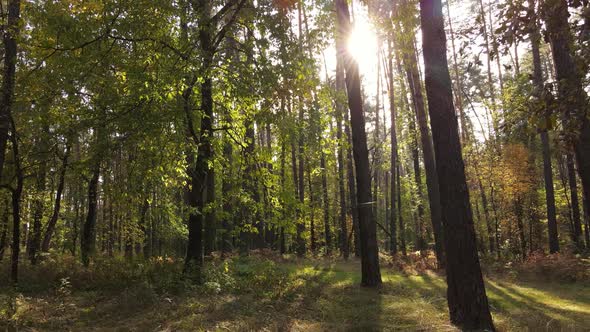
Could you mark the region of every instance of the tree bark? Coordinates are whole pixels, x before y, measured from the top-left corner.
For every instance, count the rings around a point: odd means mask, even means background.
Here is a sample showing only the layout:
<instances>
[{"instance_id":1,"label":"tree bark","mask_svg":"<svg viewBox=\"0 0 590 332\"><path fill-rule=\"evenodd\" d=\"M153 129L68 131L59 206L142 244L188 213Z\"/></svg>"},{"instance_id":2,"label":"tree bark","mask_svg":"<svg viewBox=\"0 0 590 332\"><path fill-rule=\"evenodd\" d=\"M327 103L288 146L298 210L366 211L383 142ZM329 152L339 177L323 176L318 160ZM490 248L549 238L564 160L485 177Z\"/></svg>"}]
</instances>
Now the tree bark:
<instances>
[{"instance_id":1,"label":"tree bark","mask_svg":"<svg viewBox=\"0 0 590 332\"><path fill-rule=\"evenodd\" d=\"M588 107L587 95L582 82L582 76L574 59L574 55L571 45L572 38L568 20L568 3L564 0L547 0L543 3L541 11L547 28L547 35L551 45L558 87L560 111L564 120L565 135L567 142L573 146L578 171L582 184L585 208L590 208L590 122L588 118ZM552 249L558 249L554 245Z\"/></svg>"},{"instance_id":2,"label":"tree bark","mask_svg":"<svg viewBox=\"0 0 590 332\"><path fill-rule=\"evenodd\" d=\"M546 122L540 133L542 149L544 182L545 188L547 220L548 218L550 251L554 252L557 251L559 246L557 234L557 225L555 199L549 137L548 133L549 125L548 110L545 110L543 115L545 118ZM529 16L533 23L529 34L531 42L531 48L533 59L533 82L535 86L535 96L541 99L544 87L540 51L540 46L541 36L539 30L535 9L535 0L529 0Z\"/></svg>"},{"instance_id":3,"label":"tree bark","mask_svg":"<svg viewBox=\"0 0 590 332\"><path fill-rule=\"evenodd\" d=\"M414 46L414 42L410 43L411 51L406 57L406 61L407 75L412 95L416 117L418 124L424 161L431 218L433 228L435 244L435 252L440 266L444 265L444 251L442 241L442 229L439 184L436 168L432 139L430 133L426 114L421 82L417 62L417 52ZM417 181L421 190L421 179Z\"/></svg>"},{"instance_id":4,"label":"tree bark","mask_svg":"<svg viewBox=\"0 0 590 332\"><path fill-rule=\"evenodd\" d=\"M396 173L397 165L398 151L396 113L394 80L393 67L393 32L390 32L388 40L388 73L388 86L391 128L390 131L391 149L390 170L391 175L390 178L390 200L391 210L389 218L390 242L390 253L393 255L397 254L398 246L397 242L396 211L396 199L397 201L396 189L397 171Z\"/></svg>"},{"instance_id":5,"label":"tree bark","mask_svg":"<svg viewBox=\"0 0 590 332\"><path fill-rule=\"evenodd\" d=\"M48 222L45 233L43 239L41 247L42 252L48 252L49 250L51 241L59 216L61 205L62 196L65 184L65 177L68 166L68 162L70 150L70 146L69 143L66 143L64 154L62 161L62 168L59 175L58 185L55 196L55 202L53 212ZM112 221L112 210L110 216Z\"/></svg>"},{"instance_id":6,"label":"tree bark","mask_svg":"<svg viewBox=\"0 0 590 332\"><path fill-rule=\"evenodd\" d=\"M448 287L447 294L451 322L465 330L495 330L490 313L477 252L473 220L458 131L458 125L454 110L451 80L446 55L446 41L441 0L421 0L420 5L425 71L425 82L429 107L436 159L436 166L440 184L440 193L442 209L445 248L447 262L446 266Z\"/></svg>"},{"instance_id":7,"label":"tree bark","mask_svg":"<svg viewBox=\"0 0 590 332\"><path fill-rule=\"evenodd\" d=\"M47 163L47 148L46 140L42 138L43 141L36 142L38 147L37 152L40 156L41 160L36 171L36 190L33 202L33 225L32 234L29 238L29 241L27 247L27 251L28 257L32 265L36 265L38 258L38 252L41 246L42 226L42 222L44 210L44 197L46 189ZM42 132L47 133L49 128L44 128Z\"/></svg>"},{"instance_id":8,"label":"tree bark","mask_svg":"<svg viewBox=\"0 0 590 332\"><path fill-rule=\"evenodd\" d=\"M358 66L355 60L351 58L346 49L340 49L345 59L345 77L349 106L351 114L351 126L356 173L359 220L361 255L362 277L362 285L368 287L376 287L382 284L379 263L376 227L372 206L373 202L371 190L371 181L365 124ZM336 0L337 22L339 30L343 36L348 36L351 30L348 6L345 0Z\"/></svg>"},{"instance_id":9,"label":"tree bark","mask_svg":"<svg viewBox=\"0 0 590 332\"><path fill-rule=\"evenodd\" d=\"M566 153L566 164L568 176L568 183L570 191L571 201L572 228L571 232L572 240L578 248L582 247L581 236L581 216L579 204L579 199L575 168L574 164L573 155L570 153Z\"/></svg>"},{"instance_id":10,"label":"tree bark","mask_svg":"<svg viewBox=\"0 0 590 332\"><path fill-rule=\"evenodd\" d=\"M7 23L3 28L4 60L4 66L2 76L2 81L0 95L0 183L2 182L6 148L9 137L9 133L11 125L12 110L14 102L14 96L17 56L17 39L20 32L19 24L20 16L20 0L8 0Z\"/></svg>"},{"instance_id":11,"label":"tree bark","mask_svg":"<svg viewBox=\"0 0 590 332\"><path fill-rule=\"evenodd\" d=\"M7 243L7 239L9 227L9 218L10 214L9 201L7 197L3 203L4 212L3 212L1 217L0 232L0 261L2 261Z\"/></svg>"},{"instance_id":12,"label":"tree bark","mask_svg":"<svg viewBox=\"0 0 590 332\"><path fill-rule=\"evenodd\" d=\"M330 255L332 248L332 238L330 226L330 215L329 210L330 210L328 194L327 169L326 164L325 155L322 150L320 158L320 166L322 170L322 182L323 204L323 211L324 233L326 254Z\"/></svg>"},{"instance_id":13,"label":"tree bark","mask_svg":"<svg viewBox=\"0 0 590 332\"><path fill-rule=\"evenodd\" d=\"M338 174L338 183L340 207L339 222L339 244L341 255L348 260L349 252L348 243L347 239L348 235L347 224L347 213L344 180L344 154L345 144L342 131L344 113L348 111L343 102L343 98L346 92L345 89L344 66L342 55L337 53L336 74L336 95L335 99L336 109L336 128L337 150ZM336 39L337 49L341 49L344 42L343 36L340 36L337 31ZM352 193L349 198L352 199L354 195ZM348 134L344 136L348 140ZM344 122L344 126L349 127ZM349 182L349 191L350 189L350 180ZM350 150L346 148L347 152Z\"/></svg>"},{"instance_id":14,"label":"tree bark","mask_svg":"<svg viewBox=\"0 0 590 332\"><path fill-rule=\"evenodd\" d=\"M100 172L100 161L97 157L91 170L91 178L88 184L88 208L86 220L83 228L81 240L81 252L82 262L85 267L88 267L91 259L95 252L96 238L97 204L98 206L98 184Z\"/></svg>"}]
</instances>

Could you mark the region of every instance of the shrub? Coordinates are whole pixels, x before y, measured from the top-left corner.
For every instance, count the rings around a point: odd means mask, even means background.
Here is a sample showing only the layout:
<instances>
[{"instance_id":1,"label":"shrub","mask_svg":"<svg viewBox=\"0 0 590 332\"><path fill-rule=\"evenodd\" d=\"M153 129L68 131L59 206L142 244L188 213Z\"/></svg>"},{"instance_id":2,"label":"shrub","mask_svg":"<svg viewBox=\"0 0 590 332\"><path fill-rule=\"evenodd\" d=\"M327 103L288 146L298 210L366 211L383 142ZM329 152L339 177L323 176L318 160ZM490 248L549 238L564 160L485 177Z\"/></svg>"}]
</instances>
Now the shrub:
<instances>
[{"instance_id":1,"label":"shrub","mask_svg":"<svg viewBox=\"0 0 590 332\"><path fill-rule=\"evenodd\" d=\"M546 254L542 252L534 252L528 256L524 262L516 267L517 271L522 275L538 278L542 278L549 281L570 282L588 282L590 279L590 262L578 256L568 252L564 253Z\"/></svg>"}]
</instances>

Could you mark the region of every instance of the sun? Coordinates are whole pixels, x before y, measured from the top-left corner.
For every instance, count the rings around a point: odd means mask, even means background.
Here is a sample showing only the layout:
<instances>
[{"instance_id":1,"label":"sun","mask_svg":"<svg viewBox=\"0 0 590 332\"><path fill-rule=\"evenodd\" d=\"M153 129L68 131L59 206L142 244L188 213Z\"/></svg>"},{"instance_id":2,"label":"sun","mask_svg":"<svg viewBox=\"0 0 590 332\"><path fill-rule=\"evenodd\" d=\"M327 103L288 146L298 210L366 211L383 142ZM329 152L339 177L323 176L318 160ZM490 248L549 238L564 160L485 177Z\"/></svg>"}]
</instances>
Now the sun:
<instances>
[{"instance_id":1,"label":"sun","mask_svg":"<svg viewBox=\"0 0 590 332\"><path fill-rule=\"evenodd\" d=\"M359 15L355 23L347 44L347 48L351 55L358 63L361 71L371 71L377 60L377 39L373 28L366 17Z\"/></svg>"}]
</instances>

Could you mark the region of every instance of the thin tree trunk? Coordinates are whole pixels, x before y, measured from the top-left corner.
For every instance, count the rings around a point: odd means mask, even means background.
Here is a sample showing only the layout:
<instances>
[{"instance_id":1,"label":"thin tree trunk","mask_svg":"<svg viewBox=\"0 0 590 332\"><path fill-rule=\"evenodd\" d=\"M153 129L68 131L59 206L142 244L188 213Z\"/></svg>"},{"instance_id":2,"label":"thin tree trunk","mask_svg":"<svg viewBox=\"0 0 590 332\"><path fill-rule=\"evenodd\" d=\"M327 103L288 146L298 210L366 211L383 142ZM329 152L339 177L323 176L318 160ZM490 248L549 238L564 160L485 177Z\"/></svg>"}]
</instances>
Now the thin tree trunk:
<instances>
[{"instance_id":1,"label":"thin tree trunk","mask_svg":"<svg viewBox=\"0 0 590 332\"><path fill-rule=\"evenodd\" d=\"M331 254L331 240L330 219L330 215L329 211L330 209L328 195L327 170L325 156L323 152L321 152L320 161L320 166L322 170L322 182L323 204L323 210L324 232L326 252L327 254Z\"/></svg>"},{"instance_id":2,"label":"thin tree trunk","mask_svg":"<svg viewBox=\"0 0 590 332\"><path fill-rule=\"evenodd\" d=\"M307 173L309 193L310 220L310 250L313 256L315 254L317 246L316 244L315 223L315 198L312 183L311 166L309 160L307 160Z\"/></svg>"},{"instance_id":3,"label":"thin tree trunk","mask_svg":"<svg viewBox=\"0 0 590 332\"><path fill-rule=\"evenodd\" d=\"M97 156L91 171L91 178L88 184L88 208L86 220L84 224L81 240L81 248L82 262L86 268L88 267L91 259L95 252L96 238L97 204L98 206L98 184L100 172L100 161Z\"/></svg>"},{"instance_id":4,"label":"thin tree trunk","mask_svg":"<svg viewBox=\"0 0 590 332\"><path fill-rule=\"evenodd\" d=\"M490 253L494 253L496 249L495 242L494 232L493 232L490 218L488 204L487 199L484 188L482 184L481 179L478 178L478 184L481 197L482 201L482 205L484 212L484 216L486 220L486 226L488 238Z\"/></svg>"},{"instance_id":5,"label":"thin tree trunk","mask_svg":"<svg viewBox=\"0 0 590 332\"><path fill-rule=\"evenodd\" d=\"M390 201L391 209L389 222L390 238L390 253L393 255L397 254L398 246L397 241L396 218L396 201L397 197L396 192L396 183L398 172L396 173L398 152L396 115L395 94L393 67L393 32L390 32L388 40L388 77L388 86L391 128L390 131L391 149L390 170L391 175L390 194Z\"/></svg>"},{"instance_id":6,"label":"thin tree trunk","mask_svg":"<svg viewBox=\"0 0 590 332\"><path fill-rule=\"evenodd\" d=\"M581 216L579 204L578 188L577 186L576 175L573 157L572 153L566 153L566 162L568 177L568 183L570 191L571 198L572 226L571 232L572 240L578 248L582 247L581 234L582 236L581 223Z\"/></svg>"},{"instance_id":7,"label":"thin tree trunk","mask_svg":"<svg viewBox=\"0 0 590 332\"><path fill-rule=\"evenodd\" d=\"M3 203L2 207L4 208L4 212L3 212L1 217L0 232L0 263L4 256L5 249L7 245L7 239L9 227L9 214L10 216L9 200L10 199L6 198Z\"/></svg>"},{"instance_id":8,"label":"thin tree trunk","mask_svg":"<svg viewBox=\"0 0 590 332\"><path fill-rule=\"evenodd\" d=\"M29 241L27 247L27 251L28 257L32 265L36 265L38 258L38 252L41 245L42 227L42 223L44 208L44 197L46 189L47 163L47 153L46 140L36 142L39 148L37 151L41 156L42 159L38 165L36 177L36 190L35 197L33 201L33 225L32 234L29 238ZM44 134L50 130L47 127L43 129Z\"/></svg>"},{"instance_id":9,"label":"thin tree trunk","mask_svg":"<svg viewBox=\"0 0 590 332\"><path fill-rule=\"evenodd\" d=\"M59 175L58 185L57 190L55 196L55 202L53 212L48 222L42 244L41 248L42 252L48 252L49 250L51 241L59 216L61 205L62 196L65 184L65 177L67 170L68 166L68 162L70 151L70 145L66 142L64 154L62 161L62 168ZM111 219L112 217L112 211L111 213Z\"/></svg>"},{"instance_id":10,"label":"thin tree trunk","mask_svg":"<svg viewBox=\"0 0 590 332\"><path fill-rule=\"evenodd\" d=\"M345 259L348 259L349 253L348 243L347 239L348 235L347 224L347 213L345 193L344 179L344 139L348 142L348 124L344 123L347 132L344 138L342 128L343 124L343 115L348 113L343 99L346 92L345 88L344 65L342 55L337 53L336 76L336 95L335 99L336 109L336 128L337 150L338 174L338 183L340 207L339 222L339 246L341 254ZM350 180L350 174L348 174L350 195L350 200L354 199L354 182ZM342 48L343 37L336 35L337 50ZM349 173L352 172L351 163L349 163L348 168ZM352 214L354 215L354 210L351 210ZM349 151L348 146L345 150Z\"/></svg>"},{"instance_id":11,"label":"thin tree trunk","mask_svg":"<svg viewBox=\"0 0 590 332\"><path fill-rule=\"evenodd\" d=\"M452 91L452 84L448 68L442 5L440 0L421 0L420 5L425 71L425 79L434 144L437 170L440 183L444 238L446 248L447 293L451 322L464 330L494 330L477 253L474 227L458 131L458 125L454 110Z\"/></svg>"},{"instance_id":12,"label":"thin tree trunk","mask_svg":"<svg viewBox=\"0 0 590 332\"><path fill-rule=\"evenodd\" d=\"M397 178L397 205L398 209L399 227L400 246L403 255L406 256L407 254L406 244L405 231L404 221L402 212L401 183L401 165L398 161L396 174Z\"/></svg>"}]
</instances>

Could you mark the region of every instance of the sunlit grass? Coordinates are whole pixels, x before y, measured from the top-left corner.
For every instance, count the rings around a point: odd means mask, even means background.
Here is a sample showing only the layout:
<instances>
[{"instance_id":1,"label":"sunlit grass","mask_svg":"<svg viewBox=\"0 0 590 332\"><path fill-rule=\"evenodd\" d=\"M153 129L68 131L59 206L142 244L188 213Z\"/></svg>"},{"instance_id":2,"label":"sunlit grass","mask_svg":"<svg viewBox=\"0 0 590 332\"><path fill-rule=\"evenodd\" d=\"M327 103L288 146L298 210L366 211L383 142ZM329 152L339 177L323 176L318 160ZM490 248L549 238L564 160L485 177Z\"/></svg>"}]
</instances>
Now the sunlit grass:
<instances>
[{"instance_id":1,"label":"sunlit grass","mask_svg":"<svg viewBox=\"0 0 590 332\"><path fill-rule=\"evenodd\" d=\"M310 261L272 263L240 259L229 265L229 272L236 278L233 288L214 294L200 288L184 288L183 292L174 294L145 282L133 282L117 291L96 289L91 286L73 290L71 295L58 296L53 288L38 294L39 287L31 287L33 291L20 297L19 326L29 329L48 330L128 329L133 330L286 330L305 331L350 330L366 331L377 330L406 330L455 331L448 321L445 279L435 273L427 272L417 275L409 275L387 268L382 269L383 286L379 289L360 288L360 262ZM590 287L586 284L560 284L535 281L515 281L497 277L488 280L486 286L496 326L500 331L547 330L579 331L590 329ZM258 272L264 268L264 275Z\"/></svg>"}]
</instances>

